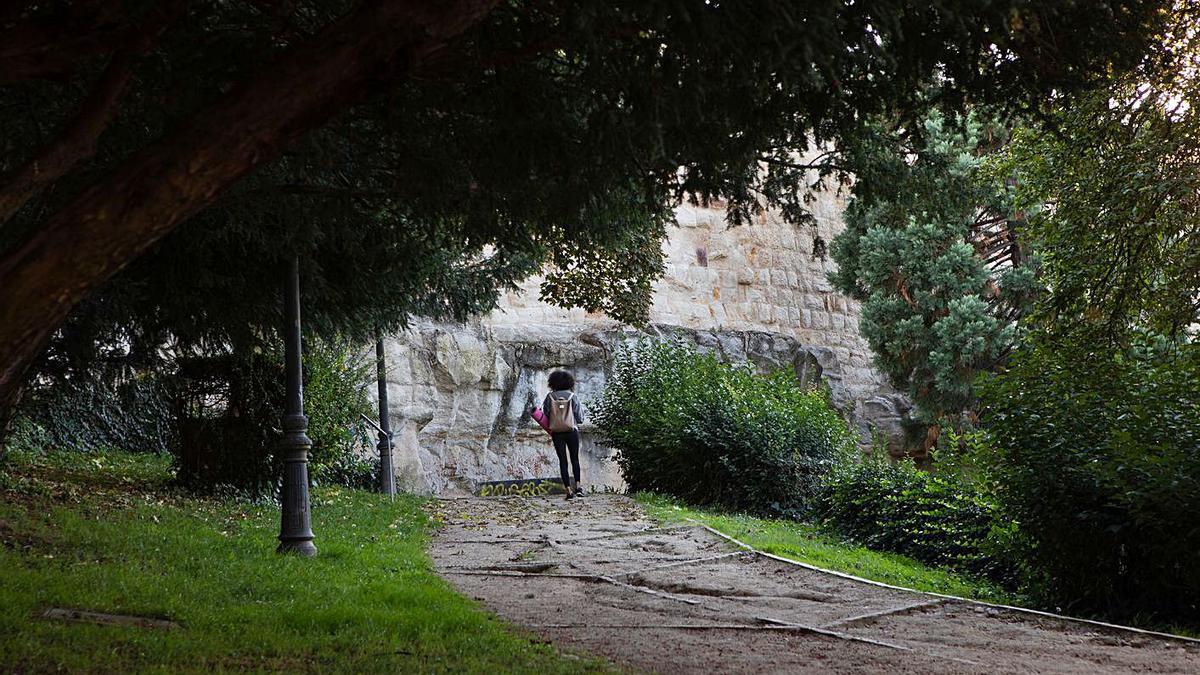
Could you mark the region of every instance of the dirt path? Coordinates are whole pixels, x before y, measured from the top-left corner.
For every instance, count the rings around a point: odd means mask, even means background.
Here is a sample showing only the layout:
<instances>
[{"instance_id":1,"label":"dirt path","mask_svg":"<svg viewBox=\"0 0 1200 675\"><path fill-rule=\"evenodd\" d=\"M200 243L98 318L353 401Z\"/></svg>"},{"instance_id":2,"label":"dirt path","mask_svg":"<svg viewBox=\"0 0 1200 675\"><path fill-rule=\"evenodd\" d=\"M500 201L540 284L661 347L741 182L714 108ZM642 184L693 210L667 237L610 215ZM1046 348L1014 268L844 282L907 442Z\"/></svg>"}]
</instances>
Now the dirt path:
<instances>
[{"instance_id":1,"label":"dirt path","mask_svg":"<svg viewBox=\"0 0 1200 675\"><path fill-rule=\"evenodd\" d=\"M1120 672L1200 673L1200 645L885 588L790 564L738 547L699 526L657 527L630 498L613 495L594 495L570 502L557 498L471 498L438 501L437 509L446 525L434 542L431 552L439 573L500 616L561 646L599 654L634 669L667 673L718 672L840 672L939 673L1010 672L1073 673Z\"/></svg>"}]
</instances>

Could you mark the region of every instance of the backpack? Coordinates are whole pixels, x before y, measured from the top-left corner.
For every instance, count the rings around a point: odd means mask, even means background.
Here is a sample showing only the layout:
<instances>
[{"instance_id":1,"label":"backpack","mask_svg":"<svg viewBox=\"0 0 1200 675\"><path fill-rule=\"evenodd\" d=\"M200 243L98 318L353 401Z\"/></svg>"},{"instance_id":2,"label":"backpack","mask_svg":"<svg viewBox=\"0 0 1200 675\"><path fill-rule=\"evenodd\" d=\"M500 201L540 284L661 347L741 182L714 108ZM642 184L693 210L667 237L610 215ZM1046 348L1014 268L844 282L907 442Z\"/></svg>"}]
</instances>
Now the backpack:
<instances>
[{"instance_id":1,"label":"backpack","mask_svg":"<svg viewBox=\"0 0 1200 675\"><path fill-rule=\"evenodd\" d=\"M553 432L568 432L576 429L572 403L575 396L572 392L568 398L560 399L550 395L549 431Z\"/></svg>"}]
</instances>

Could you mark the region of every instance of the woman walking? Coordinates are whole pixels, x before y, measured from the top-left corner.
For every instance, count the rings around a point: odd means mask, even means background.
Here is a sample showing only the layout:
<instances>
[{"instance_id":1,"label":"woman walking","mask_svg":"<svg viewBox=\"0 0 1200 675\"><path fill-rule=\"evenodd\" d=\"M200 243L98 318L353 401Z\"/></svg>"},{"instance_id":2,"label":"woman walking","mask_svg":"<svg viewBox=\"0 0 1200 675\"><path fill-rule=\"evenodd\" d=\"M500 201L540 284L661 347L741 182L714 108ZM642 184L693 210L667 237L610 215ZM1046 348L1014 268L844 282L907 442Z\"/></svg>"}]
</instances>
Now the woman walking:
<instances>
[{"instance_id":1,"label":"woman walking","mask_svg":"<svg viewBox=\"0 0 1200 675\"><path fill-rule=\"evenodd\" d=\"M580 401L574 391L576 379L567 371L555 371L550 374L548 383L551 390L543 402L542 410L549 422L549 429L560 466L560 472L567 499L583 495L579 457L580 438L578 425L584 421ZM568 452L571 466L573 473L568 473Z\"/></svg>"}]
</instances>

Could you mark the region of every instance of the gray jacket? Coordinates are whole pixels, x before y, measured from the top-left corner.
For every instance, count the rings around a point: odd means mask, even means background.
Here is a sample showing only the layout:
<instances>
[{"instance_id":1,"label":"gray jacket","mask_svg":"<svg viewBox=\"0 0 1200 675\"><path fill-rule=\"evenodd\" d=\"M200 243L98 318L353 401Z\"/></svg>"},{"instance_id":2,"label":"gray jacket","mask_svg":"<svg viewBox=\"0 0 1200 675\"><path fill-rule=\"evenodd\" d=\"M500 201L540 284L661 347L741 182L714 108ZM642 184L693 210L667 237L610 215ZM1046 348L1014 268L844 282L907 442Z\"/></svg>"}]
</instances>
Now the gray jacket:
<instances>
[{"instance_id":1,"label":"gray jacket","mask_svg":"<svg viewBox=\"0 0 1200 675\"><path fill-rule=\"evenodd\" d=\"M549 393L544 400L542 406L542 411L548 419L551 414L551 397L559 400L563 400L573 395L572 404L572 408L576 425L583 424L584 418L579 397L569 390L560 390Z\"/></svg>"}]
</instances>

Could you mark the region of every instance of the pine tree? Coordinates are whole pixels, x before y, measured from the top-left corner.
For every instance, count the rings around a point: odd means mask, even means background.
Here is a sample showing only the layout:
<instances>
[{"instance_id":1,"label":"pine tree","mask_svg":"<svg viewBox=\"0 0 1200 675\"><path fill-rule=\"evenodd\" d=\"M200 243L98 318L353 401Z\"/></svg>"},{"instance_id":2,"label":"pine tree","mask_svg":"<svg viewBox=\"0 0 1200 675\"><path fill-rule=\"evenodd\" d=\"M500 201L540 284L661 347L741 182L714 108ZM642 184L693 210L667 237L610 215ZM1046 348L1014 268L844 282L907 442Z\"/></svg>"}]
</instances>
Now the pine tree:
<instances>
[{"instance_id":1,"label":"pine tree","mask_svg":"<svg viewBox=\"0 0 1200 675\"><path fill-rule=\"evenodd\" d=\"M1000 130L975 116L953 121L933 112L920 127L906 130L878 123L845 151L849 161L860 169L845 216L846 228L834 241L830 251L840 267L830 278L835 287L863 302L860 328L875 354L876 363L895 385L910 394L928 423L956 417L974 406L972 381L979 372L992 368L1013 344L1016 329L1015 318L1036 291L1035 262L1013 237L1020 224L1013 222L1012 188L982 169L985 155L993 148Z\"/></svg>"}]
</instances>

